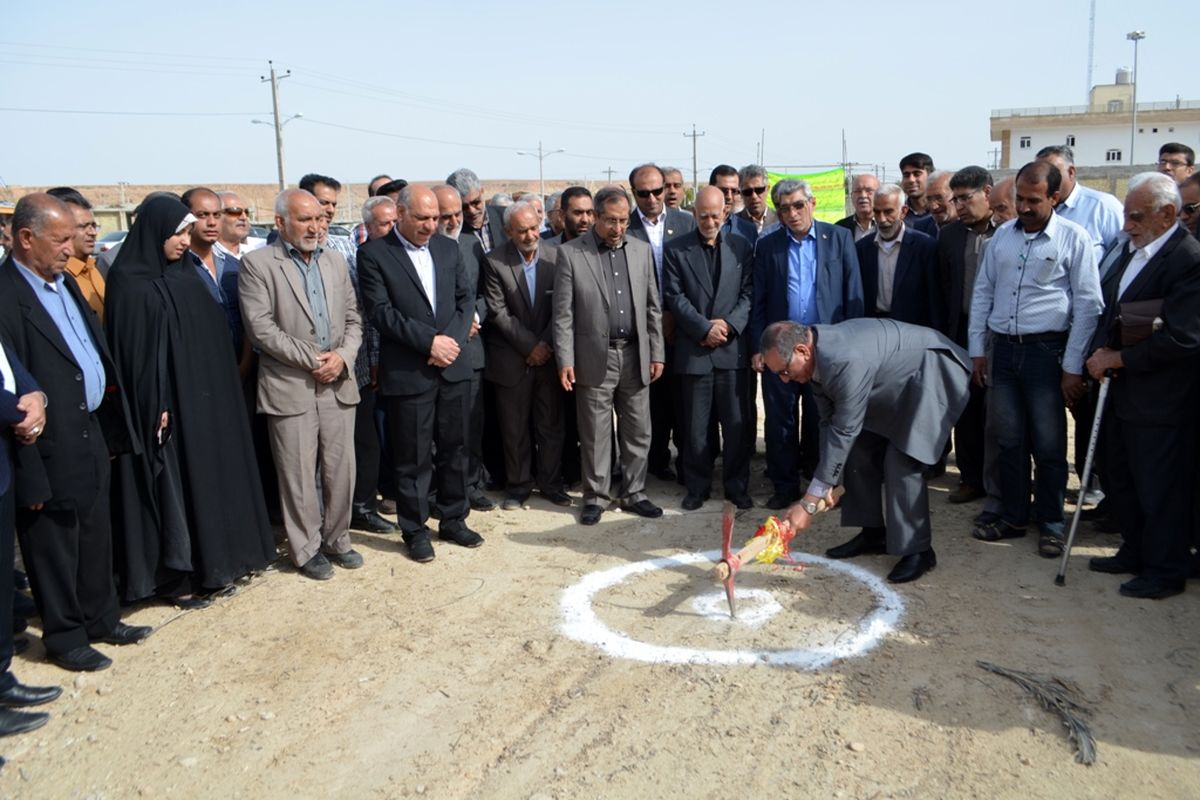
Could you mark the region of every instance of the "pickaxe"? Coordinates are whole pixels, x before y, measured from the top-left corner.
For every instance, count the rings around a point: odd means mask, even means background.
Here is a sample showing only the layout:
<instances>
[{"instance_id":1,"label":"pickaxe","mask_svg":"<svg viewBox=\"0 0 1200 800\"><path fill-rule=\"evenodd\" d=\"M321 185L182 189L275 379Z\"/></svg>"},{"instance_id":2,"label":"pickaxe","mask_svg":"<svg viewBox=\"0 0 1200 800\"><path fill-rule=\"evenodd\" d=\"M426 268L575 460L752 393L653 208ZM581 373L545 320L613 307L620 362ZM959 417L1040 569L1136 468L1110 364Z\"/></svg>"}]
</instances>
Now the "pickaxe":
<instances>
[{"instance_id":1,"label":"pickaxe","mask_svg":"<svg viewBox=\"0 0 1200 800\"><path fill-rule=\"evenodd\" d=\"M765 563L771 563L781 556L787 556L790 541L794 538L795 532L790 525L781 523L775 516L769 517L745 546L735 554L732 550L732 539L734 519L734 506L728 500L724 505L722 523L722 560L714 567L713 574L715 580L724 584L731 617L736 619L735 580L736 574L743 564L752 559ZM817 502L817 513L828 510L829 505L822 499ZM833 493L836 500L844 493L843 487L834 487Z\"/></svg>"}]
</instances>

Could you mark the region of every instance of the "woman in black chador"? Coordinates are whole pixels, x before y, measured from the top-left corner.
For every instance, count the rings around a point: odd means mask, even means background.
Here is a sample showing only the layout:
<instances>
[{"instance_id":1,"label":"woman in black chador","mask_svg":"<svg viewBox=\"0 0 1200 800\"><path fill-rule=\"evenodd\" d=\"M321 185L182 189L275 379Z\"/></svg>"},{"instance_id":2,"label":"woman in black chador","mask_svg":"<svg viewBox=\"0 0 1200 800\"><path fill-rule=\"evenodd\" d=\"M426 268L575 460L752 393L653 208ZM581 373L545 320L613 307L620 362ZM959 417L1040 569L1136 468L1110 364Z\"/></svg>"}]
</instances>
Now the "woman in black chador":
<instances>
[{"instance_id":1,"label":"woman in black chador","mask_svg":"<svg viewBox=\"0 0 1200 800\"><path fill-rule=\"evenodd\" d=\"M135 435L142 443L143 455L119 457L114 474L114 553L120 594L127 603L158 595L186 608L209 604L206 596L267 565L276 555L250 436L236 363L231 356L226 319L193 269L183 262L194 218L179 200L169 195L146 199L109 273L106 301L106 328L112 354L130 402Z\"/></svg>"}]
</instances>

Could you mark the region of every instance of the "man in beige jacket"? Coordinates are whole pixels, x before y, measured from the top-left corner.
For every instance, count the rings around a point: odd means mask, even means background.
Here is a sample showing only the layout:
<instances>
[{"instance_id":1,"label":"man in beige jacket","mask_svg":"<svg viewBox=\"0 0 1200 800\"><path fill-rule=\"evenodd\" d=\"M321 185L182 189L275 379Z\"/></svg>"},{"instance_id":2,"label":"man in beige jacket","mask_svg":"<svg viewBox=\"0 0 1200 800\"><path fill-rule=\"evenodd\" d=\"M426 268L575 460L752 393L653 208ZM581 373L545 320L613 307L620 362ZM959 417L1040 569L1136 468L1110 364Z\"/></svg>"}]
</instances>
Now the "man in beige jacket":
<instances>
[{"instance_id":1,"label":"man in beige jacket","mask_svg":"<svg viewBox=\"0 0 1200 800\"><path fill-rule=\"evenodd\" d=\"M257 411L266 415L277 470L285 530L294 564L308 577L321 581L333 577L331 562L348 569L360 568L364 560L351 547L349 528L355 470L353 443L354 406L360 401L352 366L362 338L362 324L344 256L319 245L322 210L314 195L299 189L282 191L276 199L275 220L279 238L271 245L244 255L238 277L239 300L247 336L259 354ZM319 470L322 498L318 499L314 469Z\"/></svg>"}]
</instances>

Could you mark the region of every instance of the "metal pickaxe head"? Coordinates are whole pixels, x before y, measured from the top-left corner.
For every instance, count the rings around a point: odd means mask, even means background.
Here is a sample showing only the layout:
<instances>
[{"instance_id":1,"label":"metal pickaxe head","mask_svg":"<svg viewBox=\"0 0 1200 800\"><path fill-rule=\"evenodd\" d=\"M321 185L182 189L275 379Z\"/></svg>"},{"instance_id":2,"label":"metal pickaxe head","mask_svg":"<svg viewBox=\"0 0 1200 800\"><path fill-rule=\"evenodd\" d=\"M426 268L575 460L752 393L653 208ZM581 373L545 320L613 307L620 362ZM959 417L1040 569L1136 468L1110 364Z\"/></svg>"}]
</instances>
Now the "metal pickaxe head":
<instances>
[{"instance_id":1,"label":"metal pickaxe head","mask_svg":"<svg viewBox=\"0 0 1200 800\"><path fill-rule=\"evenodd\" d=\"M723 508L722 529L722 561L728 568L728 573L724 580L724 585L730 612L731 618L736 619L735 579L736 569L735 565L736 561L732 549L732 539L734 520L734 507L731 502L726 501Z\"/></svg>"}]
</instances>

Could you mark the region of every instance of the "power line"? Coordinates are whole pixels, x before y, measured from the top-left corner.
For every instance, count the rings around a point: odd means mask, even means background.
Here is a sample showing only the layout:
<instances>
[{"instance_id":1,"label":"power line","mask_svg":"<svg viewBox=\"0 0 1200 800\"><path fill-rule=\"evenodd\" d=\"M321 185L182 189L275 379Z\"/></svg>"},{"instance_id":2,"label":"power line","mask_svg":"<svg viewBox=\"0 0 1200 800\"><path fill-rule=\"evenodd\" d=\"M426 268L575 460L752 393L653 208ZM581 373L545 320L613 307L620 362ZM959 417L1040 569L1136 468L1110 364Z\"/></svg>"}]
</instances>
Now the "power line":
<instances>
[{"instance_id":1,"label":"power line","mask_svg":"<svg viewBox=\"0 0 1200 800\"><path fill-rule=\"evenodd\" d=\"M67 114L90 115L130 116L200 117L218 117L253 116L267 112L186 112L142 111L96 110L30 108L18 107L0 107L0 111L29 113Z\"/></svg>"},{"instance_id":2,"label":"power line","mask_svg":"<svg viewBox=\"0 0 1200 800\"><path fill-rule=\"evenodd\" d=\"M124 55L141 55L155 57L167 57L188 58L206 61L211 60L211 56L190 56L177 52L132 51L124 49L117 49L73 46L72 50L93 52L112 53ZM60 42L50 43L28 43L9 41L0 41L0 46L22 47L28 49L43 50L62 46ZM222 59L258 63L260 59L248 57L223 56Z\"/></svg>"}]
</instances>

